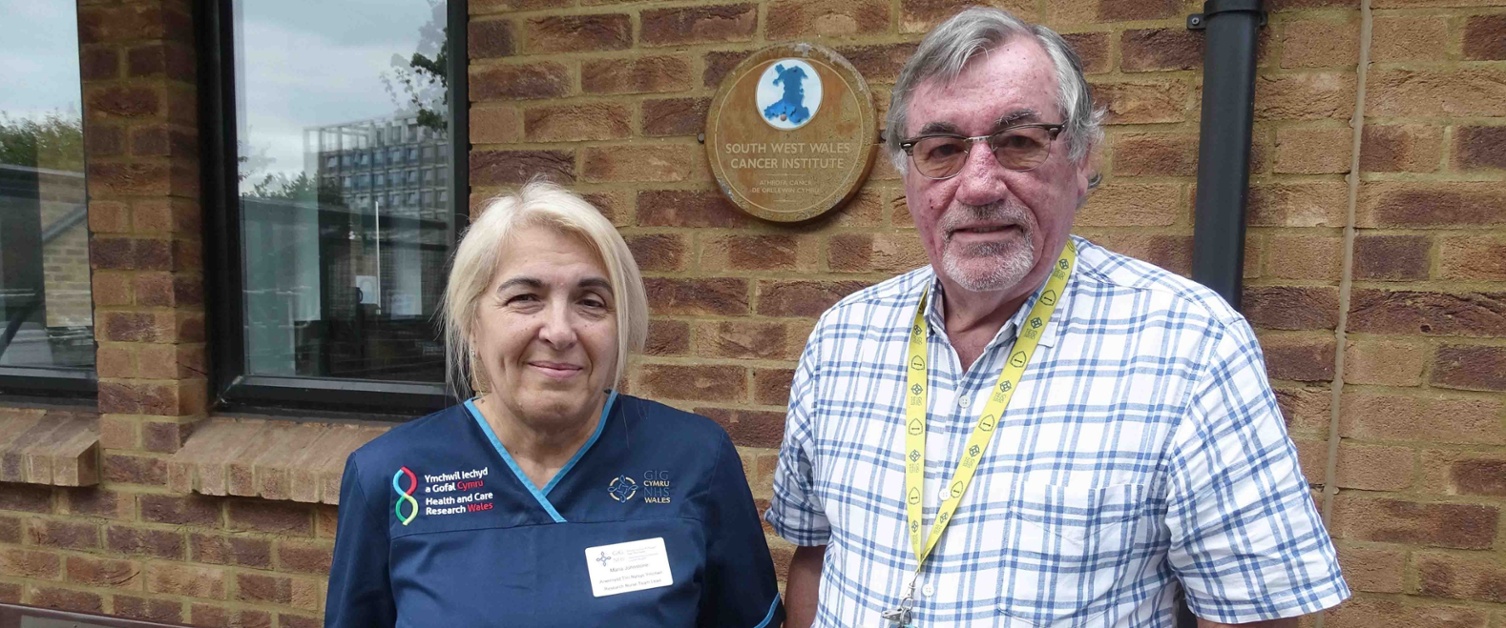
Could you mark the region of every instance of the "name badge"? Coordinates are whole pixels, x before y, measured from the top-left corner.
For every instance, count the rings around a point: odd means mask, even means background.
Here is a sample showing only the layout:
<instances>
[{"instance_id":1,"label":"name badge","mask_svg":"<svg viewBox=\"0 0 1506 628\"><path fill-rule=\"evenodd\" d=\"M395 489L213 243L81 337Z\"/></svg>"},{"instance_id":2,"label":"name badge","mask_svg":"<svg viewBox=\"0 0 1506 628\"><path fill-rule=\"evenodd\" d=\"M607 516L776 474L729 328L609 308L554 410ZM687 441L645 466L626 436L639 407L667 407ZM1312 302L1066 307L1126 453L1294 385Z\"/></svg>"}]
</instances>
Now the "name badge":
<instances>
[{"instance_id":1,"label":"name badge","mask_svg":"<svg viewBox=\"0 0 1506 628\"><path fill-rule=\"evenodd\" d=\"M585 553L593 594L597 598L672 585L673 581L663 537L586 548Z\"/></svg>"}]
</instances>

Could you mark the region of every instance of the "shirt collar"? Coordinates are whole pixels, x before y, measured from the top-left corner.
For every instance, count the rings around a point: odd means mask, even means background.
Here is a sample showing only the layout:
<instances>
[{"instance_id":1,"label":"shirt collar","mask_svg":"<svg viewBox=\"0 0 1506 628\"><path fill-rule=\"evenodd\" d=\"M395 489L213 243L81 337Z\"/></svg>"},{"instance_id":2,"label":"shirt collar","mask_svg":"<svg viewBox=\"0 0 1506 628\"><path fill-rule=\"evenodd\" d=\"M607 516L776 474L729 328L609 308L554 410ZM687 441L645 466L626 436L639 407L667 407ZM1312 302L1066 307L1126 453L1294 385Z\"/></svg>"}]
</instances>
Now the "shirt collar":
<instances>
[{"instance_id":1,"label":"shirt collar","mask_svg":"<svg viewBox=\"0 0 1506 628\"><path fill-rule=\"evenodd\" d=\"M1039 342L1040 346L1053 347L1070 319L1070 303L1080 270L1075 266L1072 274L1068 279L1062 296ZM1041 295L1045 288L1045 282L1030 296L1017 312L1007 320L984 351L1002 343L1012 343L1029 312ZM933 273L929 286L926 320L934 334L945 329L945 305L943 295L943 286L937 273Z\"/></svg>"}]
</instances>

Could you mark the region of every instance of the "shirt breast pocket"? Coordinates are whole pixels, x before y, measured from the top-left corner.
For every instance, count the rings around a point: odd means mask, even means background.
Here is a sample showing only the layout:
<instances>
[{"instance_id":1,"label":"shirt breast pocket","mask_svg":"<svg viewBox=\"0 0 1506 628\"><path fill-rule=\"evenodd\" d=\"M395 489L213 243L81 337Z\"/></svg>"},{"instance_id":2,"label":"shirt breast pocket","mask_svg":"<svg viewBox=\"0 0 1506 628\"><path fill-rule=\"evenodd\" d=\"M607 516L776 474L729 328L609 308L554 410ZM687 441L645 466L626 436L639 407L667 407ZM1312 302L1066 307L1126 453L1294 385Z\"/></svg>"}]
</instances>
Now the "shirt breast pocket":
<instances>
[{"instance_id":1,"label":"shirt breast pocket","mask_svg":"<svg viewBox=\"0 0 1506 628\"><path fill-rule=\"evenodd\" d=\"M1098 618L1112 606L1115 585L1123 579L1135 547L1136 529L1144 511L1145 486L1125 484L1100 487L1033 485L1018 489L1010 503L1006 532L1013 541L1007 543L997 605L998 612L1043 628L1081 628L1099 624Z\"/></svg>"}]
</instances>

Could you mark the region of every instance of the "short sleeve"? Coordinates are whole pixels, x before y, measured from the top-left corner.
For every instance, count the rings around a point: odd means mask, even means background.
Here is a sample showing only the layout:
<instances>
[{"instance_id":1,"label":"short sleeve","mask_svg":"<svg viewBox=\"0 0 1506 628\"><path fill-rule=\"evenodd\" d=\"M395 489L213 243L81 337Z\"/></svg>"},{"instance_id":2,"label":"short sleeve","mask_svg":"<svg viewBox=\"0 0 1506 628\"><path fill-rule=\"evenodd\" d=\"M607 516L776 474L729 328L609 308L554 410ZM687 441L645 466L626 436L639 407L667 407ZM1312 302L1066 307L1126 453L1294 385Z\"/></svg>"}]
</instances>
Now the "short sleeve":
<instances>
[{"instance_id":1,"label":"short sleeve","mask_svg":"<svg viewBox=\"0 0 1506 628\"><path fill-rule=\"evenodd\" d=\"M820 325L804 350L792 383L784 436L774 477L773 497L765 518L779 536L799 546L818 546L827 544L830 538L830 525L819 497L815 491L813 462L814 440L812 425L816 411Z\"/></svg>"},{"instance_id":2,"label":"short sleeve","mask_svg":"<svg viewBox=\"0 0 1506 628\"><path fill-rule=\"evenodd\" d=\"M716 463L706 495L707 565L705 587L697 625L704 628L764 628L782 625L783 613L772 559L740 459L730 440L723 433Z\"/></svg>"},{"instance_id":3,"label":"short sleeve","mask_svg":"<svg viewBox=\"0 0 1506 628\"><path fill-rule=\"evenodd\" d=\"M342 480L335 543L327 598L324 624L326 628L373 628L394 626L396 619L395 603L390 586L388 558L390 544L387 531L387 519L373 512L362 488L357 464L353 455L347 462Z\"/></svg>"},{"instance_id":4,"label":"short sleeve","mask_svg":"<svg viewBox=\"0 0 1506 628\"><path fill-rule=\"evenodd\" d=\"M1331 540L1317 512L1273 394L1266 379L1262 356L1252 331L1241 318L1210 339L1212 347L1186 417L1173 436L1167 521L1172 537L1169 560L1182 581L1191 610L1201 618L1224 623L1240 623L1299 616L1337 605L1351 594L1342 577Z\"/></svg>"}]
</instances>

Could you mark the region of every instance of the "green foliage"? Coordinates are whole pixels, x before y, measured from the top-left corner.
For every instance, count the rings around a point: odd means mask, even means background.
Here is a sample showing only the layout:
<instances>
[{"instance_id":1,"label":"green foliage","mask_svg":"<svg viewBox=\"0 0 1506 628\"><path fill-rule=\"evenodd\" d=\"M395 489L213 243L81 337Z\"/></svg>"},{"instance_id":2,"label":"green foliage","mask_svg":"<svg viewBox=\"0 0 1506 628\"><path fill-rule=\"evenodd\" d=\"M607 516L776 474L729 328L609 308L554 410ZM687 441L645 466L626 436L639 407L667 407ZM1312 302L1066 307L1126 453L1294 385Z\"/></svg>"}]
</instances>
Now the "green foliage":
<instances>
[{"instance_id":1,"label":"green foliage","mask_svg":"<svg viewBox=\"0 0 1506 628\"><path fill-rule=\"evenodd\" d=\"M431 20L420 28L418 50L405 60L394 54L392 77L384 75L382 79L394 101L401 107L410 107L417 112L417 123L441 133L448 131L448 104L449 92L447 70L449 51L448 28L442 25L447 21L445 5L437 0L430 0Z\"/></svg>"},{"instance_id":2,"label":"green foliage","mask_svg":"<svg viewBox=\"0 0 1506 628\"><path fill-rule=\"evenodd\" d=\"M67 116L54 112L39 120L27 119L13 119L0 112L0 163L13 165L79 172L84 170L84 151L81 119L76 116Z\"/></svg>"},{"instance_id":3,"label":"green foliage","mask_svg":"<svg viewBox=\"0 0 1506 628\"><path fill-rule=\"evenodd\" d=\"M295 177L290 177L285 174L277 173L265 175L259 182L253 183L251 191L243 195L248 198L294 202L317 202L322 205L344 205L344 199L333 187L321 186L317 180L306 173L300 173Z\"/></svg>"}]
</instances>

